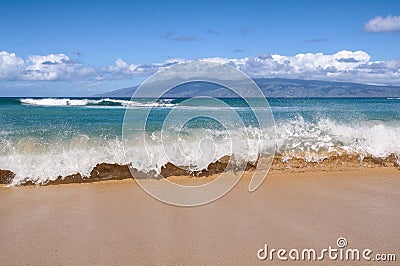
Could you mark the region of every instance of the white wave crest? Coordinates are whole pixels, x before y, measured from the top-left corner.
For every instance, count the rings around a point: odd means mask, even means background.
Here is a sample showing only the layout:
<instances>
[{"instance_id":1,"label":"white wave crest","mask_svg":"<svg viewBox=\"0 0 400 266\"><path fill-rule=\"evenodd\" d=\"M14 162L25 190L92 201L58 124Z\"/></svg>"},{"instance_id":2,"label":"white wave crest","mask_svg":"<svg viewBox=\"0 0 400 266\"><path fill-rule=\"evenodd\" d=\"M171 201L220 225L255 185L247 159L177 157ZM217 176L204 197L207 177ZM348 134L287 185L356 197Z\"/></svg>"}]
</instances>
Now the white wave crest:
<instances>
[{"instance_id":1,"label":"white wave crest","mask_svg":"<svg viewBox=\"0 0 400 266\"><path fill-rule=\"evenodd\" d=\"M81 99L59 98L44 98L40 99L30 98L23 98L25 99L20 99L20 103L28 105L45 106L96 106L102 107L107 106L138 107L171 107L175 105L170 102L173 100L167 99L162 99L157 102L145 101L137 101L117 99L106 98L100 99Z\"/></svg>"},{"instance_id":2,"label":"white wave crest","mask_svg":"<svg viewBox=\"0 0 400 266\"><path fill-rule=\"evenodd\" d=\"M358 154L362 157L367 156L371 156L377 158L385 158L394 153L400 159L400 122L395 122L391 123L379 121L366 121L354 122L351 124L341 123L328 119L320 119L315 122L306 121L301 115L293 119L279 122L277 125L277 152L286 155L286 159L301 156L307 161L314 162L319 162L327 158L327 154L331 152L335 152L339 154L343 152Z\"/></svg>"},{"instance_id":3,"label":"white wave crest","mask_svg":"<svg viewBox=\"0 0 400 266\"><path fill-rule=\"evenodd\" d=\"M103 163L129 164L138 170L144 172L160 173L163 166L170 162L178 166L182 166L189 171L199 171L207 169L209 165L224 156L230 156L239 162L255 162L260 154L267 154L272 140L258 128L238 128L231 132L212 130L192 130L181 135L176 132L163 132L168 135L162 141L160 131L147 137L147 151L140 145L141 135L134 135L129 139L130 145L123 145L120 138L108 139L78 135L68 140L57 139L49 140L45 143L41 140L29 137L17 140L10 140L5 134L0 140L0 169L10 170L16 174L12 184L20 184L29 180L37 184L42 184L60 177L78 173L87 176L96 164ZM311 122L298 115L295 119L279 120L276 125L276 141L277 153L283 155L283 159L302 158L308 162L320 162L329 156L332 152L338 154L346 153L359 155L361 160L366 156L371 156L377 158L385 158L394 153L400 165L400 122L362 121L352 124L325 119L321 119ZM232 139L239 149L232 153ZM126 158L123 151L124 146Z\"/></svg>"}]
</instances>

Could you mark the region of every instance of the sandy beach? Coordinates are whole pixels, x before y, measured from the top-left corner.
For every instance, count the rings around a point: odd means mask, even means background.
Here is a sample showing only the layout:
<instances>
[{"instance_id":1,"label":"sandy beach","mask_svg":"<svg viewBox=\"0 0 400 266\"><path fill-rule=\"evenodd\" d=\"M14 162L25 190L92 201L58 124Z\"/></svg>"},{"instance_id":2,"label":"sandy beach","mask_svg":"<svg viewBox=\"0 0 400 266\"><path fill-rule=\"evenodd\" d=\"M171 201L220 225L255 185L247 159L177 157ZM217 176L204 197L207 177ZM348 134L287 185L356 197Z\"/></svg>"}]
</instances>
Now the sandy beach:
<instances>
[{"instance_id":1,"label":"sandy beach","mask_svg":"<svg viewBox=\"0 0 400 266\"><path fill-rule=\"evenodd\" d=\"M0 265L105 265L109 264L128 265L249 265L278 263L278 259L261 261L257 257L257 251L267 243L270 248L301 249L307 248L322 249L331 246L336 247L336 240L340 237L346 238L349 248L370 249L377 253L393 253L400 257L400 212L398 206L400 199L400 186L399 171L395 168L365 168L351 171L272 172L257 191L249 193L247 188L251 172L246 173L236 187L222 198L210 204L198 207L176 207L159 202L141 190L133 179L106 181L83 184L66 184L46 186L0 187ZM190 184L207 180L171 176L171 180L184 184ZM321 265L342 263L325 258ZM366 261L360 261L358 265L365 265ZM396 265L395 261L387 264Z\"/></svg>"},{"instance_id":2,"label":"sandy beach","mask_svg":"<svg viewBox=\"0 0 400 266\"><path fill-rule=\"evenodd\" d=\"M400 0L362 1L90 1L31 1L3 0L0 6L0 266L71 265L75 266L130 265L315 265L400 265Z\"/></svg>"}]
</instances>

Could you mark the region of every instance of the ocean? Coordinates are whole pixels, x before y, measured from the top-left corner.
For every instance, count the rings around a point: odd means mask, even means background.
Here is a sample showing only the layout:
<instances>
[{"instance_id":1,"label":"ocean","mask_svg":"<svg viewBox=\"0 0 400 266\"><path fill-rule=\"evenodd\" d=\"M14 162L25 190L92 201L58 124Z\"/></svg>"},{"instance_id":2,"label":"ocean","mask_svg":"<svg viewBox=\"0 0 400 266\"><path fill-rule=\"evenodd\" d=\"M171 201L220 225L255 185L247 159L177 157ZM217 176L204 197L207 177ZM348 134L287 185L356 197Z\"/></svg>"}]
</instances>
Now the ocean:
<instances>
[{"instance_id":1,"label":"ocean","mask_svg":"<svg viewBox=\"0 0 400 266\"><path fill-rule=\"evenodd\" d=\"M160 173L163 166L170 162L183 167L192 172L204 170L212 163L225 156L255 163L262 152L271 152L271 145L275 146L275 154L280 155L281 160L302 159L306 162L321 162L333 155L337 156L356 155L360 162L367 157L383 159L393 155L400 165L400 98L276 98L268 99L274 119L275 126L273 140L269 134L264 134L251 109L242 99L231 98L219 99L230 108L215 107L206 99L196 99L187 104L184 99L161 99L154 102L148 99L72 98L0 98L0 169L12 171L15 175L11 184L18 185L30 181L36 184L43 184L72 174L79 173L84 176L90 176L90 171L99 163L127 165L146 173ZM178 106L190 117L200 113L200 117L186 121L183 125L165 124L168 114ZM123 123L126 109L130 110L130 131L123 136ZM243 140L243 149L232 150L232 140ZM217 115L224 121L211 120L204 114ZM242 123L232 120L231 112L236 112ZM146 136L147 146L144 151L142 144L142 136ZM145 128L139 126L142 119L148 119ZM129 140L129 147L123 143L123 137ZM223 125L231 123L228 131ZM144 117L150 110L150 116ZM136 119L138 127L134 128Z\"/></svg>"}]
</instances>

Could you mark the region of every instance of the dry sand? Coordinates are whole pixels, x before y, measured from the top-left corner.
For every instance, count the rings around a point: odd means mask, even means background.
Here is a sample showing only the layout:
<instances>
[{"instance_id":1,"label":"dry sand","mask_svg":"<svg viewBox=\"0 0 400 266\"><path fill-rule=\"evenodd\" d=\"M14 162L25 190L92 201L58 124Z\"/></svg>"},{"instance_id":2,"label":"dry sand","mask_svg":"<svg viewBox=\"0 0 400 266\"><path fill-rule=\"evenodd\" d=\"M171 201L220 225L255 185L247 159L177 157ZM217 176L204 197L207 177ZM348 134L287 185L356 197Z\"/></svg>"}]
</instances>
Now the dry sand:
<instances>
[{"instance_id":1,"label":"dry sand","mask_svg":"<svg viewBox=\"0 0 400 266\"><path fill-rule=\"evenodd\" d=\"M271 248L308 248L321 249L330 246L336 247L336 238L343 237L347 238L349 248L369 248L378 253L397 253L397 264L400 260L400 171L382 168L342 172L323 172L283 173L275 172L269 175L260 188L252 194L247 191L249 175L245 176L234 189L222 198L208 205L190 208L170 206L156 200L142 191L132 179L84 184L69 184L37 187L33 186L0 188L0 265L103 265L107 264L132 265L211 265L219 264L234 265L272 264L271 260L261 261L257 259L257 251L266 244ZM197 180L183 177L169 177L179 183L192 183ZM332 263L340 266L344 262L331 262L327 258L318 265ZM386 265L396 265L394 261ZM199 179L203 184L206 179ZM358 264L365 265L365 261Z\"/></svg>"}]
</instances>

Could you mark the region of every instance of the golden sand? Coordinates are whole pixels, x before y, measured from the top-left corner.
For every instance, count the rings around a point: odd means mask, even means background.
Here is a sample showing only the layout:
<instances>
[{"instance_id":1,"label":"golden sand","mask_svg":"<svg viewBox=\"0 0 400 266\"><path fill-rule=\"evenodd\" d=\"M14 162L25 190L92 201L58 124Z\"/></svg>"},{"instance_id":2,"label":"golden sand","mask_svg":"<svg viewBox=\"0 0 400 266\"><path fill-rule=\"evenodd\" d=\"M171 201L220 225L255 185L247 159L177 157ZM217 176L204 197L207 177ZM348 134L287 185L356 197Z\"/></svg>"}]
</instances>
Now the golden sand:
<instances>
[{"instance_id":1,"label":"golden sand","mask_svg":"<svg viewBox=\"0 0 400 266\"><path fill-rule=\"evenodd\" d=\"M198 207L176 207L159 202L141 190L133 179L106 181L83 184L67 184L52 186L42 186L0 187L0 265L107 265L111 264L126 265L265 265L273 262L258 260L256 252L266 244L274 248L325 248L330 245L335 246L337 237L345 237L352 248L369 248L377 252L392 252L400 256L400 176L397 168L364 168L359 170L337 171L272 171L259 189L252 193L246 191L252 171L247 172L235 188L222 198L210 204ZM169 180L186 184L198 183L201 179L170 175ZM323 261L321 265L331 264L342 265L338 262ZM201 182L213 180L211 174Z\"/></svg>"}]
</instances>

